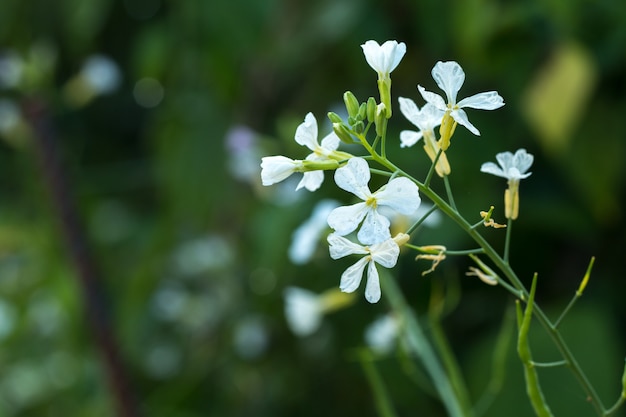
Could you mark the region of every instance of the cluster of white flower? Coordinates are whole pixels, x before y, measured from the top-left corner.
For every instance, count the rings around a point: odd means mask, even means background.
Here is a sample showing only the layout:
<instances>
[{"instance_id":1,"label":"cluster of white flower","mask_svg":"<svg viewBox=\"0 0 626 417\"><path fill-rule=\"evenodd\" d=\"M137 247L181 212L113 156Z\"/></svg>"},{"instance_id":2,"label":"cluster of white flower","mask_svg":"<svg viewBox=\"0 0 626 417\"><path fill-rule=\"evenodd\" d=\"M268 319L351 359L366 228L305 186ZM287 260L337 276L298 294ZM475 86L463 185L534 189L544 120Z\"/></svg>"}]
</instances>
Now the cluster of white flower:
<instances>
[{"instance_id":1,"label":"cluster of white flower","mask_svg":"<svg viewBox=\"0 0 626 417\"><path fill-rule=\"evenodd\" d=\"M379 301L381 294L377 264L389 269L396 265L401 246L409 241L409 235L401 232L392 238L392 215L412 216L421 205L418 184L396 170L386 184L372 193L369 186L371 175L370 161L384 162L384 143L382 154L376 153L375 147L380 138L384 141L387 120L391 117L391 73L398 65L406 52L406 44L391 40L381 44L371 40L361 45L366 61L378 74L379 103L372 97L361 105L350 91L343 95L349 117L347 122L334 113L328 113L334 128L319 144L317 119L310 112L296 130L295 141L312 152L302 160L292 159L281 155L264 157L261 163L261 177L263 185L272 185L300 172L304 174L296 188L317 191L324 181L324 170L334 170L335 185L362 200L354 204L344 206L326 205L322 215L332 232L327 238L331 258L337 259L352 255L364 255L361 259L344 271L340 281L341 292L355 292L366 273L365 299L372 303ZM404 130L400 135L400 147L410 147L423 138L425 151L433 163L437 174L443 177L450 174L450 166L445 154L458 123L477 136L480 132L469 120L464 108L493 110L505 105L502 97L495 91L480 93L457 101L457 95L465 80L464 71L457 62L437 62L432 71L433 78L445 94L445 98L418 85L418 91L426 102L422 109L410 98L399 97L400 111L419 131ZM327 226L317 217L306 223L295 236L290 257L298 264L309 260L316 244ZM483 165L483 171L506 177L517 184L532 162L532 155L520 155L506 159L499 154L498 159L504 171L487 164ZM341 142L362 144L370 155L362 157L339 150ZM371 144L366 138L369 128L375 125L376 139ZM439 139L434 131L439 126Z\"/></svg>"}]
</instances>

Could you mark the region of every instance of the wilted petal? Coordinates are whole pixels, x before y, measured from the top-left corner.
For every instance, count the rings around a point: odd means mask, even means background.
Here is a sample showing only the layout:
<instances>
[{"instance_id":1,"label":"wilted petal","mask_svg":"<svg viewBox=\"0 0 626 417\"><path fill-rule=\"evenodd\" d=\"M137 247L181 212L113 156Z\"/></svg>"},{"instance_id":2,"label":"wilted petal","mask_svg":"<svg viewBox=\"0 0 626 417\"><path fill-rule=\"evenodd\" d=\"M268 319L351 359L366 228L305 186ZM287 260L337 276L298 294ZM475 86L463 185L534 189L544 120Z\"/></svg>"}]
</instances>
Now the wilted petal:
<instances>
[{"instance_id":1,"label":"wilted petal","mask_svg":"<svg viewBox=\"0 0 626 417\"><path fill-rule=\"evenodd\" d=\"M412 214L419 207L421 200L419 196L419 190L416 184L407 178L405 177L393 178L389 183L379 189L375 194L378 205L383 205L388 206L401 213L406 214Z\"/></svg>"},{"instance_id":2,"label":"wilted petal","mask_svg":"<svg viewBox=\"0 0 626 417\"><path fill-rule=\"evenodd\" d=\"M336 208L330 213L327 220L330 227L339 235L344 236L354 231L365 216L369 209L365 202L361 202L350 206L344 206Z\"/></svg>"},{"instance_id":3,"label":"wilted petal","mask_svg":"<svg viewBox=\"0 0 626 417\"><path fill-rule=\"evenodd\" d=\"M341 277L340 284L340 290L344 292L350 293L355 291L359 286L362 279L363 273L365 266L370 260L368 256L365 256L358 261L354 264L345 270Z\"/></svg>"},{"instance_id":4,"label":"wilted petal","mask_svg":"<svg viewBox=\"0 0 626 417\"><path fill-rule=\"evenodd\" d=\"M311 150L314 151L318 146L317 138L318 132L317 122L313 114L309 112L305 117L304 122L300 124L296 130L295 137L295 141L299 144L305 146Z\"/></svg>"},{"instance_id":5,"label":"wilted petal","mask_svg":"<svg viewBox=\"0 0 626 417\"><path fill-rule=\"evenodd\" d=\"M493 110L504 106L504 101L502 97L495 91L479 93L463 99L456 105L460 108L467 107L477 109L489 110Z\"/></svg>"},{"instance_id":6,"label":"wilted petal","mask_svg":"<svg viewBox=\"0 0 626 417\"><path fill-rule=\"evenodd\" d=\"M361 158L355 157L349 160L346 165L336 170L334 178L337 185L341 188L356 195L358 197L364 200L367 200L371 194L367 185L370 179L370 175L369 166L365 160Z\"/></svg>"},{"instance_id":7,"label":"wilted petal","mask_svg":"<svg viewBox=\"0 0 626 417\"><path fill-rule=\"evenodd\" d=\"M329 245L329 249L330 255L332 259L339 259L346 256L353 254L365 254L369 253L361 246L335 233L331 233L327 238Z\"/></svg>"},{"instance_id":8,"label":"wilted petal","mask_svg":"<svg viewBox=\"0 0 626 417\"><path fill-rule=\"evenodd\" d=\"M376 263L370 261L368 266L367 279L365 291L365 297L367 301L371 303L375 303L379 301L381 297L381 292L379 278L379 274L376 268Z\"/></svg>"},{"instance_id":9,"label":"wilted petal","mask_svg":"<svg viewBox=\"0 0 626 417\"><path fill-rule=\"evenodd\" d=\"M401 147L409 147L413 145L419 141L423 136L423 134L420 130L420 132L405 130L400 132L400 135Z\"/></svg>"},{"instance_id":10,"label":"wilted petal","mask_svg":"<svg viewBox=\"0 0 626 417\"><path fill-rule=\"evenodd\" d=\"M432 71L432 75L438 86L445 92L448 99L448 104L454 105L456 102L457 94L463 84L465 79L465 75L463 70L457 62L451 61L444 62L440 61L435 64Z\"/></svg>"},{"instance_id":11,"label":"wilted petal","mask_svg":"<svg viewBox=\"0 0 626 417\"><path fill-rule=\"evenodd\" d=\"M359 231L357 237L362 244L369 245L377 243L386 240L390 238L390 230L389 232L390 222L388 218L380 214L375 210L371 209L367 214Z\"/></svg>"}]
</instances>

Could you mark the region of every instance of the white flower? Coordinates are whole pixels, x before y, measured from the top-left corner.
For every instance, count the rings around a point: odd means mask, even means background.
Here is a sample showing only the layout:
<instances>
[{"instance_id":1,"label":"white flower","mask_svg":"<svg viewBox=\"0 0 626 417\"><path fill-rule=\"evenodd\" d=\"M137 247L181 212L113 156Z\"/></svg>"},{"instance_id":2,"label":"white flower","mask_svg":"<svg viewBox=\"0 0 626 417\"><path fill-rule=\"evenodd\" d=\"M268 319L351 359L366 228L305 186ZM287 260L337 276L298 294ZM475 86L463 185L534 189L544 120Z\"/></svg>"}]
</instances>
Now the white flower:
<instances>
[{"instance_id":1,"label":"white flower","mask_svg":"<svg viewBox=\"0 0 626 417\"><path fill-rule=\"evenodd\" d=\"M532 174L526 172L532 164L534 159L532 154L527 153L525 149L518 149L514 155L510 152L506 152L498 153L496 156L499 166L492 162L486 162L481 167L481 172L488 173L511 180L518 180L526 178Z\"/></svg>"},{"instance_id":2,"label":"white flower","mask_svg":"<svg viewBox=\"0 0 626 417\"><path fill-rule=\"evenodd\" d=\"M497 153L496 158L500 166L498 166L492 162L484 163L481 167L481 172L488 173L508 179L508 187L505 193L504 201L505 205L505 218L514 220L518 217L519 211L519 184L520 180L528 177L532 173L525 173L533 163L533 155L527 153L525 149L520 149L514 155L510 152Z\"/></svg>"},{"instance_id":3,"label":"white flower","mask_svg":"<svg viewBox=\"0 0 626 417\"><path fill-rule=\"evenodd\" d=\"M386 354L390 352L394 346L398 335L399 328L397 319L391 313L378 318L365 329L365 340L367 345L375 352L381 354Z\"/></svg>"},{"instance_id":4,"label":"white flower","mask_svg":"<svg viewBox=\"0 0 626 417\"><path fill-rule=\"evenodd\" d=\"M375 303L380 300L381 294L379 276L376 266L377 263L387 268L391 268L395 266L400 252L399 246L394 239L390 238L382 242L369 246L361 246L335 233L333 233L328 236L329 249L331 258L338 259L353 254L367 255L345 270L341 277L340 286L341 291L349 293L354 292L359 286L362 279L365 268L367 265L367 282L365 292L365 299L371 303Z\"/></svg>"},{"instance_id":5,"label":"white flower","mask_svg":"<svg viewBox=\"0 0 626 417\"><path fill-rule=\"evenodd\" d=\"M108 57L101 55L93 55L87 59L81 70L81 75L89 88L93 91L94 94L105 94L110 93L117 89L121 81L121 75L120 70L116 63Z\"/></svg>"},{"instance_id":6,"label":"white flower","mask_svg":"<svg viewBox=\"0 0 626 417\"><path fill-rule=\"evenodd\" d=\"M284 290L285 308L285 314L288 326L295 335L302 336L310 335L318 329L321 323L323 315L323 307L320 296L310 291L296 287L288 287Z\"/></svg>"},{"instance_id":7,"label":"white flower","mask_svg":"<svg viewBox=\"0 0 626 417\"><path fill-rule=\"evenodd\" d=\"M296 264L304 264L308 262L314 254L317 244L323 233L328 228L327 219L330 212L339 205L336 201L326 199L317 203L310 218L299 226L294 232L292 236L292 241L288 253L290 260Z\"/></svg>"},{"instance_id":8,"label":"white flower","mask_svg":"<svg viewBox=\"0 0 626 417\"><path fill-rule=\"evenodd\" d=\"M477 136L481 134L469 121L465 112L462 108L471 108L487 110L494 110L504 105L503 99L496 91L492 91L476 94L457 102L457 95L465 79L465 73L461 67L457 62L451 61L444 62L438 61L432 71L432 75L437 84L446 94L447 102L438 94L426 90L419 84L418 89L425 100L441 110L449 112L450 116L458 123L464 126Z\"/></svg>"},{"instance_id":9,"label":"white flower","mask_svg":"<svg viewBox=\"0 0 626 417\"><path fill-rule=\"evenodd\" d=\"M302 169L302 161L298 160L293 160L284 156L270 156L268 157L263 157L261 164L262 172L261 170L262 185L267 186L280 182L284 180L294 173Z\"/></svg>"},{"instance_id":10,"label":"white flower","mask_svg":"<svg viewBox=\"0 0 626 417\"><path fill-rule=\"evenodd\" d=\"M364 159L355 157L350 159L346 165L336 170L335 175L336 184L341 188L352 193L364 201L350 206L344 206L334 209L328 217L328 224L339 236L344 236L352 232L363 222L357 236L360 242L364 244L372 244L382 242L390 237L389 227L390 223L389 219L378 212L378 206L387 206L400 213L409 215L418 209L421 202L417 186L407 178L403 177L393 179L374 193L370 191L367 185L370 179L369 166Z\"/></svg>"},{"instance_id":11,"label":"white flower","mask_svg":"<svg viewBox=\"0 0 626 417\"><path fill-rule=\"evenodd\" d=\"M332 132L323 139L320 146L317 139L318 132L317 121L311 112L305 116L304 122L299 125L295 134L295 141L299 144L308 148L313 152L304 160L295 160L282 156L262 157L261 174L263 185L271 185L283 181L295 172L304 172L303 177L295 189L305 188L310 191L315 191L321 186L324 176L322 169L330 169L338 165L337 160L346 159L352 156L337 149L341 140ZM330 164L322 167L324 161L332 162L336 165ZM321 162L316 167L315 162Z\"/></svg>"},{"instance_id":12,"label":"white flower","mask_svg":"<svg viewBox=\"0 0 626 417\"><path fill-rule=\"evenodd\" d=\"M375 40L370 40L361 45L367 62L378 74L380 79L389 78L389 75L397 66L406 52L406 45L402 42L398 43L397 41L387 41L380 46Z\"/></svg>"},{"instance_id":13,"label":"white flower","mask_svg":"<svg viewBox=\"0 0 626 417\"><path fill-rule=\"evenodd\" d=\"M420 110L413 100L399 96L400 110L404 116L420 130L418 132L406 130L400 133L401 147L408 147L413 145L421 139L425 134L434 133L434 129L440 125L445 112L430 103L426 103Z\"/></svg>"},{"instance_id":14,"label":"white flower","mask_svg":"<svg viewBox=\"0 0 626 417\"><path fill-rule=\"evenodd\" d=\"M316 119L313 114L309 112L305 117L304 122L299 125L295 134L295 141L299 144L308 148L313 152L305 158L309 161L320 161L330 159L339 146L340 140L338 136L333 132L322 139L321 146L318 142L318 128ZM321 186L324 176L322 171L311 171L305 173L296 190L304 187L310 191L315 191Z\"/></svg>"}]
</instances>

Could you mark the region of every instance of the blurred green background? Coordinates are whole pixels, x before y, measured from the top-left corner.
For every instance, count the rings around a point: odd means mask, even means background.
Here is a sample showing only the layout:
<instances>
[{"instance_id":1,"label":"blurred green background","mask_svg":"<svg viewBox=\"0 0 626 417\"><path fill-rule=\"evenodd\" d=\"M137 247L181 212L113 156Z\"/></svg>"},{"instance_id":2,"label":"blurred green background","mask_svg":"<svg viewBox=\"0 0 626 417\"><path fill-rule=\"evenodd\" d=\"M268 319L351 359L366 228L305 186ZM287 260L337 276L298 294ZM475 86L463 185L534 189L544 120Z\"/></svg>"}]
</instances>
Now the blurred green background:
<instances>
[{"instance_id":1,"label":"blurred green background","mask_svg":"<svg viewBox=\"0 0 626 417\"><path fill-rule=\"evenodd\" d=\"M260 185L260 156L279 154L301 159L307 153L292 140L295 128L310 110L318 117L322 136L329 131L324 114L341 109L343 91L352 90L361 101L377 94L375 73L367 66L360 47L367 39L405 41L408 53L393 74L393 96L411 97L421 106L416 84L437 91L429 72L437 60L456 60L467 73L461 96L497 89L507 104L496 112L471 111L470 119L483 133L479 138L459 128L448 155L453 170L451 180L460 211L470 219L493 204L498 222L505 181L479 173L480 166L500 152L523 147L536 156L532 176L521 184L521 214L514 226L511 263L525 282L539 272L538 301L555 319L576 290L592 255L597 259L586 294L563 324L563 330L607 406L617 400L626 344L625 224L624 219L626 137L619 126L626 111L626 7L622 0L556 0L542 1L450 0L399 1L159 0L2 0L0 7L0 225L0 416L107 416L116 414L100 353L90 331L75 264L68 254L37 147L23 109L34 100L46 103L62 164L92 255L102 275L101 294L135 398L146 416L377 416L369 386L354 350L362 346L365 326L388 309L385 300L370 306L359 292L354 306L326 317L319 331L301 339L290 332L284 317L283 289L290 284L318 292L336 286L349 261L331 262L323 245L306 267L295 265L286 257L292 231L309 216L316 201L326 196L349 202L327 175L324 187L314 194ZM425 313L431 288L446 285L461 290L459 303L443 322L466 373L471 393L478 397L490 372L491 354L503 313L513 302L506 292L464 277L467 259L448 259L431 275L420 276L429 265L405 259L395 272L417 314ZM393 354L376 360L399 416L441 416L443 408L414 383L415 366ZM541 372L550 404L558 416L592 416L583 392L565 369ZM487 416L530 416L519 365L511 346L504 389ZM473 245L445 220L438 227L421 230L415 242L465 250ZM392 158L420 178L430 166L420 146L400 151L398 142L389 141ZM558 359L541 329L532 332L537 360ZM110 79L104 86L87 82L86 62L106 56L95 80ZM396 110L390 122L391 137L412 126ZM485 234L496 247L504 234L488 229Z\"/></svg>"}]
</instances>

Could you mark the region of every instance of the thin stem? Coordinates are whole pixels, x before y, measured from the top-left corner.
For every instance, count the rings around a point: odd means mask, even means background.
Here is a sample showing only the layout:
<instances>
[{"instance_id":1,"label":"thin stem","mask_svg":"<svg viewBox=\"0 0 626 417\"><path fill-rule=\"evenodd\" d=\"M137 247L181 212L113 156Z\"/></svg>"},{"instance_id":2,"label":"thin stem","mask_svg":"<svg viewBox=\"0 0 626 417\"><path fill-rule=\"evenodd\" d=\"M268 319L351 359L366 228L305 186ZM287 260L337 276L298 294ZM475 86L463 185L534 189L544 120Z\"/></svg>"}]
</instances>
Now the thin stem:
<instances>
[{"instance_id":1,"label":"thin stem","mask_svg":"<svg viewBox=\"0 0 626 417\"><path fill-rule=\"evenodd\" d=\"M376 367L375 367L371 353L364 349L359 354L360 362L373 392L374 398L374 402L378 412L381 417L396 417L397 415L392 405L389 394Z\"/></svg>"},{"instance_id":2,"label":"thin stem","mask_svg":"<svg viewBox=\"0 0 626 417\"><path fill-rule=\"evenodd\" d=\"M426 180L425 178L424 185L427 187L429 187L436 165L440 157L443 152L444 151L440 148L433 162L432 163L427 175Z\"/></svg>"},{"instance_id":3,"label":"thin stem","mask_svg":"<svg viewBox=\"0 0 626 417\"><path fill-rule=\"evenodd\" d=\"M567 366L568 363L564 360L560 360L562 361L544 362L538 362L532 361L532 366L537 367L542 367L547 368L554 367Z\"/></svg>"},{"instance_id":4,"label":"thin stem","mask_svg":"<svg viewBox=\"0 0 626 417\"><path fill-rule=\"evenodd\" d=\"M504 262L508 264L509 262L509 253L510 243L511 233L513 221L510 217L508 220L505 240L504 253L503 258Z\"/></svg>"},{"instance_id":5,"label":"thin stem","mask_svg":"<svg viewBox=\"0 0 626 417\"><path fill-rule=\"evenodd\" d=\"M415 182L421 192L435 204L477 243L484 249L485 253L510 281L514 288L519 291L522 299L528 300L528 291L507 262L503 259L478 231L474 229L458 212L455 208L444 200L435 192L396 166L390 161L381 159L378 155L373 155L375 160L392 171L398 171L403 175ZM604 407L602 401L561 335L540 307L536 304L533 313L544 328L563 357L567 362L569 368L587 395L592 406L599 417L604 415Z\"/></svg>"},{"instance_id":6,"label":"thin stem","mask_svg":"<svg viewBox=\"0 0 626 417\"><path fill-rule=\"evenodd\" d=\"M450 417L468 417L468 413L461 404L449 379L440 361L425 335L414 313L409 307L402 293L395 280L387 274L381 274L381 284L384 288L386 296L395 312L402 318L402 325L405 331L408 347L417 356L432 380L436 390L440 397L442 403Z\"/></svg>"},{"instance_id":7,"label":"thin stem","mask_svg":"<svg viewBox=\"0 0 626 417\"><path fill-rule=\"evenodd\" d=\"M452 192L449 181L449 177L448 175L444 175L444 182L449 204L455 211L458 211L455 204Z\"/></svg>"},{"instance_id":8,"label":"thin stem","mask_svg":"<svg viewBox=\"0 0 626 417\"><path fill-rule=\"evenodd\" d=\"M406 232L406 234L412 234L430 215L431 214L436 210L437 210L437 206L433 205L422 217L409 228Z\"/></svg>"}]
</instances>

